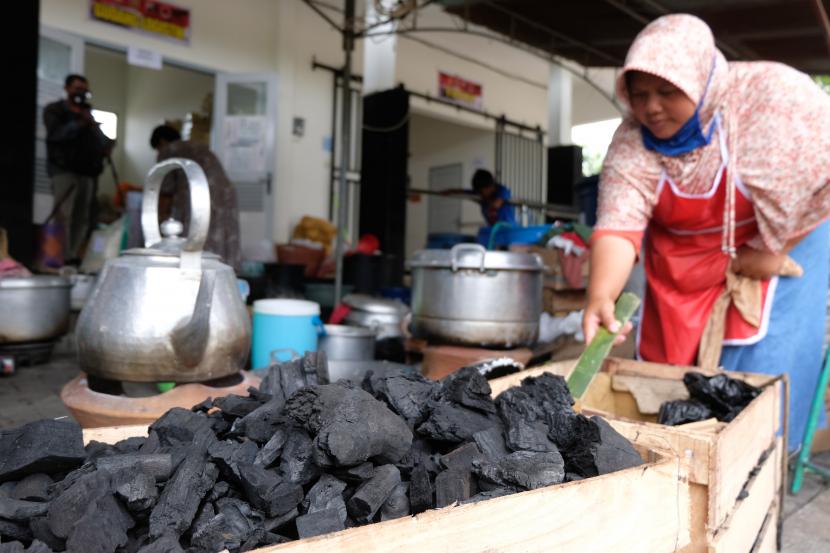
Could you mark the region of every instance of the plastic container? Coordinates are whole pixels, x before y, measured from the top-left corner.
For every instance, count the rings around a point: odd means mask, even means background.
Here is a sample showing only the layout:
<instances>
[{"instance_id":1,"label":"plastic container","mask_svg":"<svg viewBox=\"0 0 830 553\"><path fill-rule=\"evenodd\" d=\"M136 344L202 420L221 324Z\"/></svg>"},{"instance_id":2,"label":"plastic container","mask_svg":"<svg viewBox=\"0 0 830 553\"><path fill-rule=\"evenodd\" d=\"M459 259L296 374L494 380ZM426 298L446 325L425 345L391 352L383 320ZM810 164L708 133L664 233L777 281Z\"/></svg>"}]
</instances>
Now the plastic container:
<instances>
[{"instance_id":1,"label":"plastic container","mask_svg":"<svg viewBox=\"0 0 830 553\"><path fill-rule=\"evenodd\" d=\"M306 352L317 351L319 336L325 332L320 316L320 305L311 301L288 299L265 299L256 301L253 305L252 366L254 370L266 368L269 364L271 351L281 350L275 356L281 361L289 361L292 357L291 350L301 356Z\"/></svg>"},{"instance_id":2,"label":"plastic container","mask_svg":"<svg viewBox=\"0 0 830 553\"><path fill-rule=\"evenodd\" d=\"M477 238L478 243L484 246L493 248L518 244L532 245L538 243L552 227L552 225L538 225L536 226L523 227L513 226L498 226L493 234L494 227L483 227L479 230Z\"/></svg>"}]
</instances>

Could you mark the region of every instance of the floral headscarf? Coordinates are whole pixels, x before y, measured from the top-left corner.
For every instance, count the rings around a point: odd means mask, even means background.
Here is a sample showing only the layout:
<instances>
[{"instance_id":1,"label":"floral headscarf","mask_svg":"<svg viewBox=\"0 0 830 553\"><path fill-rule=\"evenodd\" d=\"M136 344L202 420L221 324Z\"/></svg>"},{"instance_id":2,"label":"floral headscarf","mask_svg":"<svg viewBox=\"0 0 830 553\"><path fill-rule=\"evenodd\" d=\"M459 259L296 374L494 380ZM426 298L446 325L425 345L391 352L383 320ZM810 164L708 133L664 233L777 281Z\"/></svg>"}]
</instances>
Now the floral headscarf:
<instances>
[{"instance_id":1,"label":"floral headscarf","mask_svg":"<svg viewBox=\"0 0 830 553\"><path fill-rule=\"evenodd\" d=\"M751 192L761 239L753 242L754 246L780 251L788 241L809 231L830 215L830 98L808 76L782 64L767 62L728 62L717 48L711 31L704 21L690 15L674 14L658 18L643 29L629 49L624 68L617 81L617 94L628 103L625 75L628 71L648 72L671 82L697 103L703 94L711 69L713 73L700 113L702 127L707 130L715 114L720 114L730 154L729 169ZM699 194L709 189L721 162L719 140L714 137L710 144L678 157L663 156L644 148L639 124L630 113L617 130L605 160L601 178L598 229L609 231L643 231L647 225L657 199L656 188L664 170L685 193Z\"/></svg>"}]
</instances>

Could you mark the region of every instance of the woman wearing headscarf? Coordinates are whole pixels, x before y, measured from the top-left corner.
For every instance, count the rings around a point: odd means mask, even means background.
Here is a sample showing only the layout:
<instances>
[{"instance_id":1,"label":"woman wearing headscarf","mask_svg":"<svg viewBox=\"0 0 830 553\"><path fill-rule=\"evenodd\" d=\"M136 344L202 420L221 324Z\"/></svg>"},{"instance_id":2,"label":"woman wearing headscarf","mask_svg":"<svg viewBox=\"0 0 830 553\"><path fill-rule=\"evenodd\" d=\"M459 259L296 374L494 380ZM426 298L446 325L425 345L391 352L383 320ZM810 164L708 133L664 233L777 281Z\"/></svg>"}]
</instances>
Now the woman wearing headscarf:
<instances>
[{"instance_id":1,"label":"woman wearing headscarf","mask_svg":"<svg viewBox=\"0 0 830 553\"><path fill-rule=\"evenodd\" d=\"M827 291L830 278L830 227L824 223L830 214L830 98L805 75L783 64L763 62L728 62L717 48L709 26L695 16L676 14L655 19L634 40L617 83L617 93L630 109L610 145L600 180L598 219L592 243L592 269L583 328L589 341L601 324L615 332L614 301L622 290L637 258L643 256L647 286L637 333L638 358L648 361L685 365L696 365L704 332L711 332L713 310L720 310L715 362L730 370L789 375L791 385L790 446L800 443L821 367ZM801 277L779 275L800 264Z\"/></svg>"}]
</instances>

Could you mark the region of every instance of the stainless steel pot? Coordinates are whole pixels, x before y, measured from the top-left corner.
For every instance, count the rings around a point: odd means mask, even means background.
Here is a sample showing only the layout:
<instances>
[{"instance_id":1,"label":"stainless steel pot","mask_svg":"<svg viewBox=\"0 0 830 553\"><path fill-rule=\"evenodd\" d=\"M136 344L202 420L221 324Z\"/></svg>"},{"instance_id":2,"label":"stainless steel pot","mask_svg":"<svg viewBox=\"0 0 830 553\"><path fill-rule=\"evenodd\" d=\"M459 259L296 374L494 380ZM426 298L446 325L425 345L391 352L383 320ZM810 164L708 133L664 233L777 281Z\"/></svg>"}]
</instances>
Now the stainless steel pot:
<instances>
[{"instance_id":1,"label":"stainless steel pot","mask_svg":"<svg viewBox=\"0 0 830 553\"><path fill-rule=\"evenodd\" d=\"M539 321L542 309L543 263L538 256L531 254L486 251L482 246L474 244L460 244L449 250L426 250L416 253L408 264L412 271L413 297L412 331L415 336L436 341L465 345L496 347L515 347L533 344L538 336Z\"/></svg>"},{"instance_id":2,"label":"stainless steel pot","mask_svg":"<svg viewBox=\"0 0 830 553\"><path fill-rule=\"evenodd\" d=\"M371 329L375 331L377 340L384 340L390 338L403 338L403 321L410 311L401 301L379 298L362 294L351 294L344 297L342 302L351 309L345 319L345 323L352 326L357 326Z\"/></svg>"},{"instance_id":3,"label":"stainless steel pot","mask_svg":"<svg viewBox=\"0 0 830 553\"><path fill-rule=\"evenodd\" d=\"M329 361L370 361L374 359L375 345L375 333L372 329L342 325L325 325L326 335L320 338L319 349L325 352Z\"/></svg>"},{"instance_id":4,"label":"stainless steel pot","mask_svg":"<svg viewBox=\"0 0 830 553\"><path fill-rule=\"evenodd\" d=\"M62 277L37 275L29 277L12 277L0 279L0 343L17 343L52 340L65 334L68 329L70 309L70 282Z\"/></svg>"},{"instance_id":5,"label":"stainless steel pot","mask_svg":"<svg viewBox=\"0 0 830 553\"><path fill-rule=\"evenodd\" d=\"M115 259L108 260L79 317L76 331L78 344L80 368L90 374L115 380L145 382L160 381L192 382L209 380L233 374L243 368L250 348L251 328L250 318L240 295L233 269L222 263L217 255L203 251L210 221L210 199L207 180L201 167L193 161L174 158L155 165L148 174L143 193L142 226L146 247L127 250ZM159 229L157 206L161 184L165 175L178 168L183 171L189 184L191 215L188 237L180 237L182 223L168 219Z\"/></svg>"}]
</instances>

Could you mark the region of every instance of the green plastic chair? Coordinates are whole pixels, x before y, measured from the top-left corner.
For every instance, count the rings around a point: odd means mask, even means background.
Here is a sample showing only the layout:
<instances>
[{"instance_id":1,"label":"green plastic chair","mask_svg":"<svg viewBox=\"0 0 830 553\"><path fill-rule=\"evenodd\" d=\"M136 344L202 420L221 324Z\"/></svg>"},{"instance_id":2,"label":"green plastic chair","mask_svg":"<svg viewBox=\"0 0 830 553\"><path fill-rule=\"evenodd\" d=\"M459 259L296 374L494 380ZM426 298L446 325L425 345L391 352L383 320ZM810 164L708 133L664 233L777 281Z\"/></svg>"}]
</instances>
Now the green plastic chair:
<instances>
[{"instance_id":1,"label":"green plastic chair","mask_svg":"<svg viewBox=\"0 0 830 553\"><path fill-rule=\"evenodd\" d=\"M803 484L805 472L809 470L825 479L830 481L830 468L820 466L811 462L810 457L813 441L822 409L825 409L824 402L825 393L830 379L830 347L828 347L818 384L812 401L810 413L800 451L795 462L791 493L795 495L799 492Z\"/></svg>"}]
</instances>

